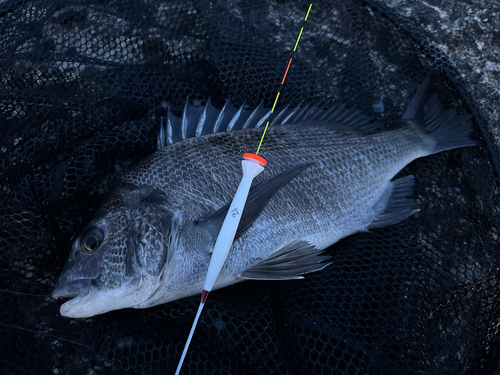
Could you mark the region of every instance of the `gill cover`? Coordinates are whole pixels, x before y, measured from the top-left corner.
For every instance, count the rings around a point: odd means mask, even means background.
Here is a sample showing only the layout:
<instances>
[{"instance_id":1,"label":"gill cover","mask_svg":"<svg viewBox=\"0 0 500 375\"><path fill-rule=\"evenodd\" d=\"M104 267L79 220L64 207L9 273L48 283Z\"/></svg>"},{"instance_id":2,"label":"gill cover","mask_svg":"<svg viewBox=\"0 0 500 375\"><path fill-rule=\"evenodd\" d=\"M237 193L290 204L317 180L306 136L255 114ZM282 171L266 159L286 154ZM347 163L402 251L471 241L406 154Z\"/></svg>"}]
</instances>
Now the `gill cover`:
<instances>
[{"instance_id":1,"label":"gill cover","mask_svg":"<svg viewBox=\"0 0 500 375\"><path fill-rule=\"evenodd\" d=\"M177 247L179 234L180 220L180 215L173 212L166 208L167 203L167 196L163 191L152 186L146 185L136 190L131 192L128 198L130 202L136 202L139 207L137 211L140 215L137 217L130 217L128 221L130 238L134 242L132 245L136 250L136 256L142 271L151 276L158 276L166 270L170 271L175 263L174 253ZM160 251L164 247L166 251ZM156 226L151 224L156 222Z\"/></svg>"}]
</instances>

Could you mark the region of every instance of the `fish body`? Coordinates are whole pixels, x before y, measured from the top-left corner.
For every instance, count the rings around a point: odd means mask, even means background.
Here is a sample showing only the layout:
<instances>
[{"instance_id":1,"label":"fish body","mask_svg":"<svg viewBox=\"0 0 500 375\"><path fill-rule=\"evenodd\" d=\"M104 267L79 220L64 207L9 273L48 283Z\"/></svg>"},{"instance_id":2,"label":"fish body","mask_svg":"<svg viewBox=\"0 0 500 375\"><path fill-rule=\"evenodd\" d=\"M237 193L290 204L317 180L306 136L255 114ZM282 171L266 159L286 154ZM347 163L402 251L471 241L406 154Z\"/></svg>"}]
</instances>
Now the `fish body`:
<instances>
[{"instance_id":1,"label":"fish body","mask_svg":"<svg viewBox=\"0 0 500 375\"><path fill-rule=\"evenodd\" d=\"M471 129L470 116L443 109L438 99L430 90L428 77L408 107L400 127L387 131L375 131L379 126L358 112L339 105L328 111L312 108L299 114L289 110L281 112L281 123L268 128L260 153L268 162L267 168L254 180L235 240L214 288L218 289L248 279L292 279L325 267L327 258L320 252L346 236L375 227L394 224L419 211L412 196L413 176L392 180L397 173L413 160L445 150L477 144L468 135ZM53 293L54 297L75 297L61 306L61 314L70 317L86 317L126 307L145 308L201 293L215 242L224 216L240 181L242 155L259 142L263 127L247 126L253 114L247 114L238 131L238 121L228 122L226 131L218 132L215 125L208 133L205 126L219 120L208 121L205 109L192 129L168 130L167 145L142 161L123 177L118 188L74 243L66 265ZM240 120L241 112L232 117Z\"/></svg>"}]
</instances>

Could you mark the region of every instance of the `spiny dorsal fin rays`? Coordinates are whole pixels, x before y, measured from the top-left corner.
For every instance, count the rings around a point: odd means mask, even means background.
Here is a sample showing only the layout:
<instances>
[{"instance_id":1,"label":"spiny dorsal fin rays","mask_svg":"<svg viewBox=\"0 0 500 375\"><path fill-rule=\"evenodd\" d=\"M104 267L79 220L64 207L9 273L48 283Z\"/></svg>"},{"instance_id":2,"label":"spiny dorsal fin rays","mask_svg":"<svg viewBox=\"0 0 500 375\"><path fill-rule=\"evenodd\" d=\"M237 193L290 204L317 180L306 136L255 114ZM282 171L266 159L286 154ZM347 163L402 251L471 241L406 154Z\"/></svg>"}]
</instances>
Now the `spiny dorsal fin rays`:
<instances>
[{"instance_id":1,"label":"spiny dorsal fin rays","mask_svg":"<svg viewBox=\"0 0 500 375\"><path fill-rule=\"evenodd\" d=\"M272 121L269 126L283 125L282 124L284 123L280 121L288 116L286 116L289 106L288 104L284 109L278 112Z\"/></svg>"},{"instance_id":2,"label":"spiny dorsal fin rays","mask_svg":"<svg viewBox=\"0 0 500 375\"><path fill-rule=\"evenodd\" d=\"M188 100L186 97L185 107L184 105L183 114L181 120L181 140L183 140L187 139L188 116Z\"/></svg>"},{"instance_id":3,"label":"spiny dorsal fin rays","mask_svg":"<svg viewBox=\"0 0 500 375\"><path fill-rule=\"evenodd\" d=\"M259 120L255 126L255 128L260 128L268 119L271 115L271 109L269 109L265 115ZM248 127L251 128L251 126Z\"/></svg>"},{"instance_id":4,"label":"spiny dorsal fin rays","mask_svg":"<svg viewBox=\"0 0 500 375\"><path fill-rule=\"evenodd\" d=\"M303 100L297 107L293 108L289 114L285 116L282 122L282 124L287 123L291 123L290 120L297 112L301 109L304 102Z\"/></svg>"},{"instance_id":5,"label":"spiny dorsal fin rays","mask_svg":"<svg viewBox=\"0 0 500 375\"><path fill-rule=\"evenodd\" d=\"M338 129L368 132L379 130L380 124L372 121L369 117L356 109L347 107L341 103L334 103L326 110L323 105L307 105L301 104L293 108L286 107L271 114L271 109L265 109L262 103L252 110L246 110L244 105L235 108L228 100L221 109L216 109L208 99L204 106L193 105L187 101L184 106L182 118L173 115L167 104L168 113L159 133L159 138L157 143L159 148L186 139L226 131L257 128L263 127L269 121L271 126L277 126L307 122L316 126L320 125Z\"/></svg>"},{"instance_id":6,"label":"spiny dorsal fin rays","mask_svg":"<svg viewBox=\"0 0 500 375\"><path fill-rule=\"evenodd\" d=\"M204 106L203 111L198 120L195 133L195 137L199 137L203 134L203 130L207 119L207 112L209 107L213 108L211 104L210 97L207 101L206 105Z\"/></svg>"},{"instance_id":7,"label":"spiny dorsal fin rays","mask_svg":"<svg viewBox=\"0 0 500 375\"><path fill-rule=\"evenodd\" d=\"M344 106L343 110L339 115L337 119L340 122L344 123L348 121L352 118L353 115L349 109L345 108L345 106Z\"/></svg>"},{"instance_id":8,"label":"spiny dorsal fin rays","mask_svg":"<svg viewBox=\"0 0 500 375\"><path fill-rule=\"evenodd\" d=\"M326 119L330 117L337 117L340 112L345 108L345 105L342 103L334 103L330 108L325 111L324 116L323 116L319 119L322 120Z\"/></svg>"},{"instance_id":9,"label":"spiny dorsal fin rays","mask_svg":"<svg viewBox=\"0 0 500 375\"><path fill-rule=\"evenodd\" d=\"M263 103L262 101L250 115L244 124L242 128L243 129L248 129L257 117L259 112L266 112L266 110L264 107ZM268 114L270 114L270 111L268 111Z\"/></svg>"},{"instance_id":10,"label":"spiny dorsal fin rays","mask_svg":"<svg viewBox=\"0 0 500 375\"><path fill-rule=\"evenodd\" d=\"M178 141L178 140L174 138L174 133L177 133L174 130L174 126L175 120L173 119L179 119L173 115L170 111L170 108L167 115L166 124L167 144L170 144Z\"/></svg>"},{"instance_id":11,"label":"spiny dorsal fin rays","mask_svg":"<svg viewBox=\"0 0 500 375\"><path fill-rule=\"evenodd\" d=\"M242 112L245 105L245 103L243 103L243 105L239 108L230 121L228 125L226 130L228 131L232 131L235 125L240 118Z\"/></svg>"},{"instance_id":12,"label":"spiny dorsal fin rays","mask_svg":"<svg viewBox=\"0 0 500 375\"><path fill-rule=\"evenodd\" d=\"M160 124L160 129L157 140L157 150L161 149L167 145L167 139L165 125L165 120L167 120L163 117L161 117Z\"/></svg>"},{"instance_id":13,"label":"spiny dorsal fin rays","mask_svg":"<svg viewBox=\"0 0 500 375\"><path fill-rule=\"evenodd\" d=\"M220 131L219 129L225 114L226 109L229 104L230 106L230 102L228 101L226 101L217 118L217 119L214 124L213 129L213 133L216 133Z\"/></svg>"},{"instance_id":14,"label":"spiny dorsal fin rays","mask_svg":"<svg viewBox=\"0 0 500 375\"><path fill-rule=\"evenodd\" d=\"M307 112L308 112L309 108L310 107L306 106L300 107L299 105L298 110L297 108L295 112L295 116L296 117L292 116L286 121L289 123L297 123L303 121Z\"/></svg>"}]
</instances>

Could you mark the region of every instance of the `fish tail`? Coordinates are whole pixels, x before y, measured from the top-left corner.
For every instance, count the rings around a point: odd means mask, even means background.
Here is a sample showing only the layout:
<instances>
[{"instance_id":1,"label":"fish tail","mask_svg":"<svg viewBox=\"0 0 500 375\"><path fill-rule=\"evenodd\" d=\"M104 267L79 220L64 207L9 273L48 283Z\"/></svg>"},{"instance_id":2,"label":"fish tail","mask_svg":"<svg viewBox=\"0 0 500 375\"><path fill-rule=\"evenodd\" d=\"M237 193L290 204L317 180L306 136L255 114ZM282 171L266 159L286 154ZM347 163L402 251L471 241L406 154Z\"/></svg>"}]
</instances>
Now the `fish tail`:
<instances>
[{"instance_id":1,"label":"fish tail","mask_svg":"<svg viewBox=\"0 0 500 375\"><path fill-rule=\"evenodd\" d=\"M478 144L477 140L471 138L470 134L473 129L471 121L472 116L466 113L457 114L456 110L450 109L445 109L438 97L437 93L432 90L430 86L431 76L427 76L423 83L420 86L404 114L402 119L408 122L418 128L430 138L429 147L429 154L434 154L442 151L469 146L473 146Z\"/></svg>"}]
</instances>

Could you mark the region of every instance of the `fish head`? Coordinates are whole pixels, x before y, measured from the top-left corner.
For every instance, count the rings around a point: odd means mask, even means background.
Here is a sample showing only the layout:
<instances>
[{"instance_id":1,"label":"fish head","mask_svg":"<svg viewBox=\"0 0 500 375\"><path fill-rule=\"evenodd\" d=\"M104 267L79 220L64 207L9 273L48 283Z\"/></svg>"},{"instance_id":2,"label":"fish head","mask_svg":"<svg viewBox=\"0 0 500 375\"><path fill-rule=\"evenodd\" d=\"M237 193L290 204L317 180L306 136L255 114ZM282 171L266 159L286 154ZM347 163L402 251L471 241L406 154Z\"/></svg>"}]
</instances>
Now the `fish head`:
<instances>
[{"instance_id":1,"label":"fish head","mask_svg":"<svg viewBox=\"0 0 500 375\"><path fill-rule=\"evenodd\" d=\"M166 198L163 192L150 186L141 187L133 186L123 187L114 192L110 200L100 208L95 219L91 221L75 240L66 263L52 293L53 298L72 298L61 306L60 311L61 315L74 318L84 318L114 310L133 307L147 300L158 288L165 265L173 260L177 244L178 217L164 206Z\"/></svg>"}]
</instances>

